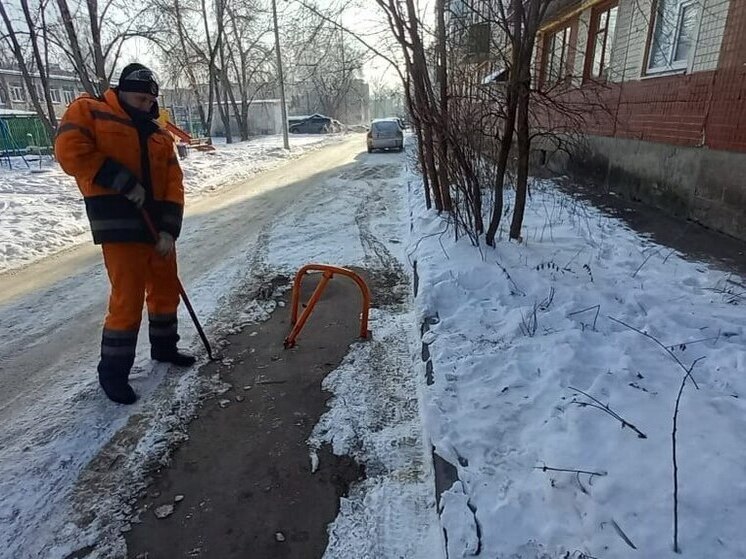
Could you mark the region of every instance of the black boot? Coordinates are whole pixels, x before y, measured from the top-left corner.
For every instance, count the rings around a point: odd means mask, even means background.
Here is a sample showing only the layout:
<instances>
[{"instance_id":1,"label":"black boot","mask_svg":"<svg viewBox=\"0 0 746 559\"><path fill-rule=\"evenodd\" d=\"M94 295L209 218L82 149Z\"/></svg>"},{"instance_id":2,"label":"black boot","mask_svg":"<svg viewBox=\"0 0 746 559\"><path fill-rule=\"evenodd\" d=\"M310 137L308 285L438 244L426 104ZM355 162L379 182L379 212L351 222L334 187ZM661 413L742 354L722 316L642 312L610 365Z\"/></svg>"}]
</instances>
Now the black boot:
<instances>
[{"instance_id":1,"label":"black boot","mask_svg":"<svg viewBox=\"0 0 746 559\"><path fill-rule=\"evenodd\" d=\"M150 315L149 320L149 333L151 345L151 358L157 361L170 363L180 367L190 367L195 364L196 358L190 355L180 352L177 347L177 343L179 339L176 313L170 315Z\"/></svg>"},{"instance_id":2,"label":"black boot","mask_svg":"<svg viewBox=\"0 0 746 559\"><path fill-rule=\"evenodd\" d=\"M165 351L161 348L158 349L154 348L151 349L151 358L160 362L167 362L175 365L179 367L190 367L195 364L196 360L195 356L180 352L175 346L169 350Z\"/></svg>"},{"instance_id":3,"label":"black boot","mask_svg":"<svg viewBox=\"0 0 746 559\"><path fill-rule=\"evenodd\" d=\"M119 372L103 370L99 364L99 371L98 375L100 384L109 399L117 403L128 405L135 403L137 396L132 388L128 383L128 372L122 373L120 370Z\"/></svg>"},{"instance_id":4,"label":"black boot","mask_svg":"<svg viewBox=\"0 0 746 559\"><path fill-rule=\"evenodd\" d=\"M102 340L101 359L98 368L99 383L109 399L119 404L133 404L137 398L136 394L128 382L129 373L133 364L137 339L137 331L118 331L104 329Z\"/></svg>"}]
</instances>

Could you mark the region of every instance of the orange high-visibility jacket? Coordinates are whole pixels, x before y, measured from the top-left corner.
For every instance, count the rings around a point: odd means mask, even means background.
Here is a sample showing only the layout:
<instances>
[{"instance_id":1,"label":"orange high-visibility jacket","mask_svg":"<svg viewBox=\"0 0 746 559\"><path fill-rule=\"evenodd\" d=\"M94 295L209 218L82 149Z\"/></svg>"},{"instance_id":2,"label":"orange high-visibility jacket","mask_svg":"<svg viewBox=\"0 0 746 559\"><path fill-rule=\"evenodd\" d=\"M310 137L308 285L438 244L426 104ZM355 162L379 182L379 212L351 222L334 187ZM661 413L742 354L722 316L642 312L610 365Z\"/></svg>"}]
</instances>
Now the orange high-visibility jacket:
<instances>
[{"instance_id":1,"label":"orange high-visibility jacket","mask_svg":"<svg viewBox=\"0 0 746 559\"><path fill-rule=\"evenodd\" d=\"M120 105L116 91L109 89L101 99L84 94L69 106L60 123L55 143L55 154L64 171L75 178L84 198L95 244L114 242L155 242L136 206L123 196L140 183L147 192L146 209L153 219L159 231L165 231L177 238L181 230L184 200L183 177L174 149L174 138L154 121L136 123Z\"/></svg>"}]
</instances>

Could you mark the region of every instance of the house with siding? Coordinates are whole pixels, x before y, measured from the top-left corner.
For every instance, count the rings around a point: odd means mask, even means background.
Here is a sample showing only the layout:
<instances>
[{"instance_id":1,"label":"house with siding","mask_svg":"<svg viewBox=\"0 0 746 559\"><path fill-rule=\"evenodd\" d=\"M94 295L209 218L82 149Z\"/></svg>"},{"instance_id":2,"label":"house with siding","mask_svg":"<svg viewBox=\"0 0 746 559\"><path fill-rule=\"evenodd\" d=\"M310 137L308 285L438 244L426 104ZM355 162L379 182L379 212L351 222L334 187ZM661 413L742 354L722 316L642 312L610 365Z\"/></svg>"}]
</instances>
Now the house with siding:
<instances>
[{"instance_id":1,"label":"house with siding","mask_svg":"<svg viewBox=\"0 0 746 559\"><path fill-rule=\"evenodd\" d=\"M533 74L536 88L571 101L574 97L585 114L580 132L583 140L569 157L564 154L548 154L547 165L555 171L573 172L592 177L609 188L736 237L746 239L746 0L553 0L537 37ZM495 64L482 64L477 80L495 73Z\"/></svg>"},{"instance_id":2,"label":"house with siding","mask_svg":"<svg viewBox=\"0 0 746 559\"><path fill-rule=\"evenodd\" d=\"M584 146L570 158L554 162L559 170L573 170L594 176L611 189L746 240L746 1L733 0L602 0L575 2L551 14L537 38L536 68L541 87L548 87L560 80L568 80L575 89L595 87L603 110L592 110L583 127Z\"/></svg>"}]
</instances>

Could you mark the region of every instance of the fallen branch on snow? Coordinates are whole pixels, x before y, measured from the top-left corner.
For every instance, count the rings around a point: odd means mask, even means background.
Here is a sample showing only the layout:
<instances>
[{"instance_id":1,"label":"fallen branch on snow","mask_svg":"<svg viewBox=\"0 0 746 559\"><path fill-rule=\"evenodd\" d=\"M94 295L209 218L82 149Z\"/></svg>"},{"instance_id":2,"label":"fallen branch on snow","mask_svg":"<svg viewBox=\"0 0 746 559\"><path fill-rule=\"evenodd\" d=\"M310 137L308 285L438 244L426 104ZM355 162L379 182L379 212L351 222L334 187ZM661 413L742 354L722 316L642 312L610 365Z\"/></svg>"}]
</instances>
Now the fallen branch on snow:
<instances>
[{"instance_id":1,"label":"fallen branch on snow","mask_svg":"<svg viewBox=\"0 0 746 559\"><path fill-rule=\"evenodd\" d=\"M677 449L677 428L678 416L682 394L688 378L691 378L691 372L698 362L704 358L699 358L692 363L682 381L677 396L673 418L672 439L673 483L674 481L674 535L673 548L676 553L681 553L678 542L678 472Z\"/></svg>"},{"instance_id":2,"label":"fallen branch on snow","mask_svg":"<svg viewBox=\"0 0 746 559\"><path fill-rule=\"evenodd\" d=\"M540 467L534 467L534 469L539 470L546 472L550 471L557 472L574 473L579 476L581 474L588 475L589 477L588 483L592 486L592 480L594 476L603 477L607 475L607 472L601 472L591 471L576 469L570 469L549 467L545 465ZM588 491L583 491L586 493Z\"/></svg>"},{"instance_id":3,"label":"fallen branch on snow","mask_svg":"<svg viewBox=\"0 0 746 559\"><path fill-rule=\"evenodd\" d=\"M532 310L528 315L528 316L522 313L522 320L520 326L521 331L525 336L530 337L534 337L536 333L538 325L537 311L538 307L538 303L534 303Z\"/></svg>"},{"instance_id":4,"label":"fallen branch on snow","mask_svg":"<svg viewBox=\"0 0 746 559\"><path fill-rule=\"evenodd\" d=\"M675 553L681 553L678 541L678 491L679 487L678 478L677 439L678 416L679 412L681 399L687 380L691 380L695 387L699 389L698 385L692 374L694 368L704 357L694 360L690 366L686 367L670 349L664 345L657 339L649 334L610 316L608 317L612 320L638 333L655 342L659 347L663 348L666 352L679 366L685 373L680 386L677 397L673 416L672 443L673 477L674 523L673 549Z\"/></svg>"},{"instance_id":5,"label":"fallen branch on snow","mask_svg":"<svg viewBox=\"0 0 746 559\"><path fill-rule=\"evenodd\" d=\"M691 374L691 368L687 368L672 351L655 337L622 321L611 316L608 316L609 319L627 328L640 334L654 342L666 352L679 366L687 375L694 385L697 390L699 390L699 386L694 378Z\"/></svg>"},{"instance_id":6,"label":"fallen branch on snow","mask_svg":"<svg viewBox=\"0 0 746 559\"><path fill-rule=\"evenodd\" d=\"M596 327L597 320L600 312L600 305L601 304L597 305L573 312L567 315L568 318L575 315L584 313L592 310L596 310L592 330L595 331Z\"/></svg>"},{"instance_id":7,"label":"fallen branch on snow","mask_svg":"<svg viewBox=\"0 0 746 559\"><path fill-rule=\"evenodd\" d=\"M602 411L620 422L623 428L627 427L633 430L638 436L638 438L647 439L647 435L646 435L634 425L612 410L608 404L604 404L594 397L579 389L569 386L568 389L578 392L590 400L592 402L584 402L573 399L572 403L581 407L590 407L598 409Z\"/></svg>"},{"instance_id":8,"label":"fallen branch on snow","mask_svg":"<svg viewBox=\"0 0 746 559\"><path fill-rule=\"evenodd\" d=\"M717 336L713 336L680 343L674 344L667 347L672 351L678 349L684 352L688 346L713 340L717 343L721 336L721 332L719 329Z\"/></svg>"},{"instance_id":9,"label":"fallen branch on snow","mask_svg":"<svg viewBox=\"0 0 746 559\"><path fill-rule=\"evenodd\" d=\"M526 296L525 292L519 288L508 272L506 268L501 265L499 261L496 260L495 262L497 266L501 269L505 276L509 281L512 285L514 289L511 293L511 295L518 295Z\"/></svg>"},{"instance_id":10,"label":"fallen branch on snow","mask_svg":"<svg viewBox=\"0 0 746 559\"><path fill-rule=\"evenodd\" d=\"M611 524L615 530L618 535L624 540L627 545L633 549L637 550L637 548L626 534L621 528L616 521L612 519Z\"/></svg>"}]
</instances>

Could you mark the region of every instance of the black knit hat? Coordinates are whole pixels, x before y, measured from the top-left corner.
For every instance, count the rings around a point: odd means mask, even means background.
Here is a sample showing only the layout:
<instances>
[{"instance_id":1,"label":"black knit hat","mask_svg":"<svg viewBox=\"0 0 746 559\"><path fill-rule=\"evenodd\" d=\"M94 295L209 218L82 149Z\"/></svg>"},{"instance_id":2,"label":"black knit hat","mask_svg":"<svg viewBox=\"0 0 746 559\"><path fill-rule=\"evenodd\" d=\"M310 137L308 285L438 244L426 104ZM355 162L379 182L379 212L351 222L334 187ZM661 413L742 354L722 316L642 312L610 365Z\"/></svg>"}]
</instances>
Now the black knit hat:
<instances>
[{"instance_id":1,"label":"black knit hat","mask_svg":"<svg viewBox=\"0 0 746 559\"><path fill-rule=\"evenodd\" d=\"M142 64L137 63L133 63L126 66L123 70L120 75L118 87L118 91L145 93L158 96L159 88L152 71Z\"/></svg>"}]
</instances>

